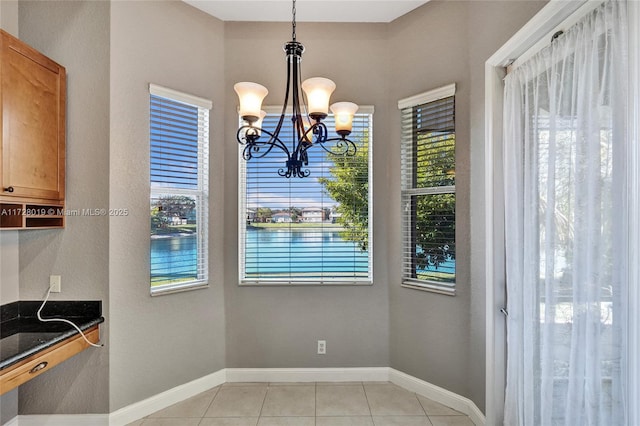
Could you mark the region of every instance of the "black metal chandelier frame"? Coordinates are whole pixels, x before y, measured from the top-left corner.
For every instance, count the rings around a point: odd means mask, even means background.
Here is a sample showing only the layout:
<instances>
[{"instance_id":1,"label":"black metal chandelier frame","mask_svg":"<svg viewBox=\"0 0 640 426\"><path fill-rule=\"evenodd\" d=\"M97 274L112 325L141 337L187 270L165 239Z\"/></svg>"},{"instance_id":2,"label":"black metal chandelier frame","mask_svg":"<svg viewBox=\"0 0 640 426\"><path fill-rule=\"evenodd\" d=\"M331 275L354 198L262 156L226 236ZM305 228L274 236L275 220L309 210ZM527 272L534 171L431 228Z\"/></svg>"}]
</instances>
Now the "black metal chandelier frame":
<instances>
[{"instance_id":1,"label":"black metal chandelier frame","mask_svg":"<svg viewBox=\"0 0 640 426\"><path fill-rule=\"evenodd\" d=\"M308 114L303 110L304 106L301 94L301 60L305 47L296 40L296 1L293 0L292 15L292 41L285 44L283 48L286 54L287 64L287 79L285 97L280 117L273 132L256 125L260 117L250 116L243 116L243 123L237 132L237 141L244 146L242 155L244 160L248 161L254 158L263 158L276 147L287 155L286 168L280 168L277 173L285 178L297 177L301 178L308 177L310 173L308 166L308 151L311 147L320 145L330 155L339 155L354 156L357 150L354 142L346 137L352 132L345 130L337 130L338 137L329 138L327 127L322 121L326 118L327 114L312 113ZM280 133L287 115L287 109L290 97L292 104L291 120L293 128L291 146L280 138ZM308 128L305 128L305 117L309 117ZM325 146L334 143L330 149ZM265 133L269 138L262 137Z\"/></svg>"}]
</instances>

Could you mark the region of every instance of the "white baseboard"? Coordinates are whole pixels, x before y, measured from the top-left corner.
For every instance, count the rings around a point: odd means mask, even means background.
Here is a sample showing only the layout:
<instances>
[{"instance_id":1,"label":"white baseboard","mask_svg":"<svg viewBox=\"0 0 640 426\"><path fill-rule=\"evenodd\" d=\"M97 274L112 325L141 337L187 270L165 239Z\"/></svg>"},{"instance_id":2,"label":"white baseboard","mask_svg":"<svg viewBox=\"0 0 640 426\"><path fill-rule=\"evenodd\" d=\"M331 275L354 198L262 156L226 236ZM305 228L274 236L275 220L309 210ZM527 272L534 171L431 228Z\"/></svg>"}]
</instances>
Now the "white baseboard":
<instances>
[{"instance_id":1,"label":"white baseboard","mask_svg":"<svg viewBox=\"0 0 640 426\"><path fill-rule=\"evenodd\" d=\"M471 400L412 376L388 367L373 367L369 368L275 368L237 368L223 369L209 375L176 387L108 414L48 415L19 415L4 426L123 426L226 382L333 382L356 381L366 382L389 381L399 386L452 408L469 416L476 426L485 426L485 416Z\"/></svg>"},{"instance_id":2,"label":"white baseboard","mask_svg":"<svg viewBox=\"0 0 640 426\"><path fill-rule=\"evenodd\" d=\"M389 381L399 386L440 403L469 416L476 426L485 426L485 417L481 410L476 405L474 402L467 398L427 382L394 369L389 368Z\"/></svg>"},{"instance_id":3,"label":"white baseboard","mask_svg":"<svg viewBox=\"0 0 640 426\"><path fill-rule=\"evenodd\" d=\"M179 402L222 384L226 382L226 371L223 369L216 372L190 382L183 384L151 397L122 408L111 413L108 417L110 426L123 426ZM21 422L19 426L23 426Z\"/></svg>"},{"instance_id":4,"label":"white baseboard","mask_svg":"<svg viewBox=\"0 0 640 426\"><path fill-rule=\"evenodd\" d=\"M337 382L360 381L389 381L389 368L385 367L372 367L370 368L264 368L260 369L246 368L228 368L226 373L227 377L227 382Z\"/></svg>"},{"instance_id":5,"label":"white baseboard","mask_svg":"<svg viewBox=\"0 0 640 426\"><path fill-rule=\"evenodd\" d=\"M18 416L16 416L3 425L4 426L18 426Z\"/></svg>"},{"instance_id":6,"label":"white baseboard","mask_svg":"<svg viewBox=\"0 0 640 426\"><path fill-rule=\"evenodd\" d=\"M17 417L18 421L14 424L17 426L109 426L109 414L72 414L70 415L20 415Z\"/></svg>"}]
</instances>

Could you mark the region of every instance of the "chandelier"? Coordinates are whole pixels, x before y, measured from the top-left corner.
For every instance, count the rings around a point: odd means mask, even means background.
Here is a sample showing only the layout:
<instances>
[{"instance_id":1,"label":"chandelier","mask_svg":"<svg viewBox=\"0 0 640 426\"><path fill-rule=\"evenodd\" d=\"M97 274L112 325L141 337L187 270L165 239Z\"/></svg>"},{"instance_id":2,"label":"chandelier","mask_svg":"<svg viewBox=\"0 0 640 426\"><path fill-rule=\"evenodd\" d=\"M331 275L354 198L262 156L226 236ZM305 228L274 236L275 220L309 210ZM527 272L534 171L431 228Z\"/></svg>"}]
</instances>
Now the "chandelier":
<instances>
[{"instance_id":1,"label":"chandelier","mask_svg":"<svg viewBox=\"0 0 640 426\"><path fill-rule=\"evenodd\" d=\"M287 64L287 81L284 101L280 117L274 130L270 131L262 128L262 122L267 113L261 109L262 102L268 93L267 87L251 82L239 82L234 85L234 89L238 95L240 103L239 115L243 121L237 132L237 141L244 146L243 153L244 161L264 157L275 148L284 152L287 156L286 166L278 170L279 175L287 178L296 177L304 178L310 175L310 171L303 167L308 165L308 149L318 145L330 154L353 156L356 152L356 145L346 137L351 133L353 117L358 108L356 104L349 102L339 102L332 104L330 108L334 115L336 133L338 137L329 137L327 126L321 121L328 116L330 96L337 86L330 79L319 77L310 78L301 83L300 65L304 46L296 40L296 0L293 0L292 13L292 40L285 44L283 48L286 54ZM285 122L289 100L292 104L291 113L292 136L290 141L281 140L280 133ZM300 89L305 93L307 101L306 107Z\"/></svg>"}]
</instances>

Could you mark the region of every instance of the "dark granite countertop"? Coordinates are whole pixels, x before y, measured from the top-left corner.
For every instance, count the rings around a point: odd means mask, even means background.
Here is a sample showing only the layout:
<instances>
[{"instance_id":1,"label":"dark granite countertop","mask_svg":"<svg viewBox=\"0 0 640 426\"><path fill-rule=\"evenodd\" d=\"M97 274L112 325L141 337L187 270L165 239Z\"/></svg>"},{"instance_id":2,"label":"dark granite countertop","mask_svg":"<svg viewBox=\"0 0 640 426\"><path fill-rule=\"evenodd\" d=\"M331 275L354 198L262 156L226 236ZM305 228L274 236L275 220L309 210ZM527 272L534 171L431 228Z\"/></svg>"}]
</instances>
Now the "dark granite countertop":
<instances>
[{"instance_id":1,"label":"dark granite countertop","mask_svg":"<svg viewBox=\"0 0 640 426\"><path fill-rule=\"evenodd\" d=\"M38 320L36 314L42 303L41 301L20 301L0 306L0 370L3 370L78 333L71 325L60 322L51 322L43 323ZM71 321L83 330L90 328L105 321L102 316L101 301L48 301L41 314L44 319L55 318L63 318Z\"/></svg>"}]
</instances>

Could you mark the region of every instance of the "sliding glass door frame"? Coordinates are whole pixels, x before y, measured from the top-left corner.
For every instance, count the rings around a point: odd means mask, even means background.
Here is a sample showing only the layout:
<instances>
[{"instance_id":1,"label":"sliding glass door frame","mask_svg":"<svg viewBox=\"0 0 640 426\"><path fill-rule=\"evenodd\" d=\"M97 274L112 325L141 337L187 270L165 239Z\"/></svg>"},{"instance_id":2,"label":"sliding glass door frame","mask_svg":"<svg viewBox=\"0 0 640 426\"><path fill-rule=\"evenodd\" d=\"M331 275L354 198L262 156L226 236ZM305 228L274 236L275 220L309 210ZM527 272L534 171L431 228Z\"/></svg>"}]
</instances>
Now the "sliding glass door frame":
<instances>
[{"instance_id":1,"label":"sliding glass door frame","mask_svg":"<svg viewBox=\"0 0 640 426\"><path fill-rule=\"evenodd\" d=\"M485 162L484 167L485 187L485 236L486 332L486 408L485 413L487 425L499 425L503 423L506 358L506 294L505 289L504 204L502 158L502 119L503 79L506 73L506 67L535 48L536 44L548 42L549 34L555 33L579 9L592 2L582 1L551 1L491 57L485 62ZM632 174L629 198L630 208L629 217L640 217L640 133L640 61L639 57L640 44L640 2L630 1L628 5L629 21L629 55L631 89L629 94L631 103L629 122L633 124L629 136L635 149L632 154L636 168ZM640 266L635 262L629 262L636 267L630 273L629 310L630 330L628 351L629 355L630 375L628 394L629 401L640 401L640 305ZM630 259L640 258L640 224L636 221L630 224ZM629 413L630 424L640 424L640 407L630 404Z\"/></svg>"}]
</instances>

